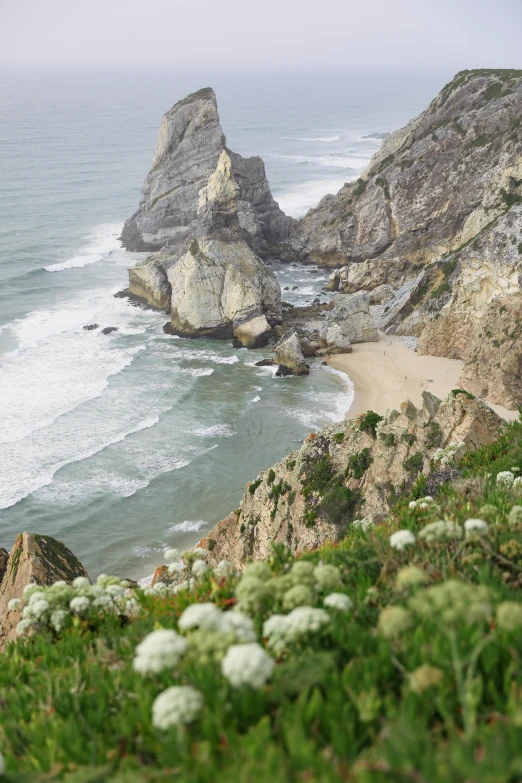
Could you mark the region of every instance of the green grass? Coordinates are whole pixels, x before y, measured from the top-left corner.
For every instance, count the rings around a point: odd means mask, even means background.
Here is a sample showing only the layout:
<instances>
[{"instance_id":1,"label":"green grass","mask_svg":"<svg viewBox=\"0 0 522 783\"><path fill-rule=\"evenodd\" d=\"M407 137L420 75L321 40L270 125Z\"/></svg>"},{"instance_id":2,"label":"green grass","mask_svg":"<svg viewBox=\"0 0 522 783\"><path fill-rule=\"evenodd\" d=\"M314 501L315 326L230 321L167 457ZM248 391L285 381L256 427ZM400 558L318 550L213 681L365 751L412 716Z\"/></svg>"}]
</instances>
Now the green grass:
<instances>
[{"instance_id":1,"label":"green grass","mask_svg":"<svg viewBox=\"0 0 522 783\"><path fill-rule=\"evenodd\" d=\"M218 657L211 651L203 657L187 655L177 667L146 677L134 671L131 664L136 646L153 628L178 628L178 617L189 603L211 601L225 610L234 606L238 577L217 578L207 571L194 590L164 597L136 593L141 612L132 623L107 614L98 624L79 619L58 638L42 631L10 645L0 657L0 749L7 762L6 783L39 783L64 780L68 783L146 783L150 781L181 781L189 783L311 782L330 783L514 783L522 779L522 626L502 623L498 605L510 601L522 606L522 519L512 507L522 505L522 493L496 484L497 472L522 467L522 422L506 425L496 442L463 457L459 464L463 477L456 486L446 485L426 509L409 509L407 499L400 502L393 516L373 529L350 528L342 541L304 554L300 561L337 566L341 580L336 590L351 597L353 608L349 613L330 610L330 622L322 630L290 643L277 657L273 675L267 686L233 688L221 673ZM174 684L191 684L202 693L205 708L192 724L159 731L151 725L151 708L157 694ZM260 643L262 622L272 613L282 611L280 590L295 561L283 546L276 546L269 562L271 576L264 584L264 598L252 613ZM428 543L418 533L437 518L463 524L468 518L480 518L489 522L489 535ZM416 543L400 550L390 547L389 535L400 528L412 531ZM324 462L314 479L323 485L328 473ZM423 497L426 477L420 476L413 491ZM413 566L421 571L425 584L412 584L418 573L402 569ZM314 588L314 606L322 607L325 593Z\"/></svg>"}]
</instances>

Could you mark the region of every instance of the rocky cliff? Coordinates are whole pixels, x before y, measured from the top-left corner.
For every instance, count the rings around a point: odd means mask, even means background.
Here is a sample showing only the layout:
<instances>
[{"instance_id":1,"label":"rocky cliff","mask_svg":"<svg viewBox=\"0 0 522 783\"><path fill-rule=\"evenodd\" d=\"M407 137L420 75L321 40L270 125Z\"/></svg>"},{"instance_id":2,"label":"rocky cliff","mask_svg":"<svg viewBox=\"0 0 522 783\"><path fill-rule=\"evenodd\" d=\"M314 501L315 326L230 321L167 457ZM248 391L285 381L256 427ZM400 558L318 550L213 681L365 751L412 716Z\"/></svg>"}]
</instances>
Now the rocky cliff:
<instances>
[{"instance_id":1,"label":"rocky cliff","mask_svg":"<svg viewBox=\"0 0 522 783\"><path fill-rule=\"evenodd\" d=\"M403 403L400 410L388 411L384 418L368 414L326 427L306 439L301 447L248 484L239 509L219 523L199 544L209 549L213 564L224 558L241 567L248 559L267 559L273 542L286 544L295 554L342 538L348 525L356 517L379 521L388 513L392 504L410 489L421 473L428 476L428 486L448 478L447 471L437 471L432 460L435 450L462 443L462 453L492 442L497 438L502 421L485 403L462 392L450 394L443 402L424 391L422 407L418 409L410 402Z\"/></svg>"},{"instance_id":2,"label":"rocky cliff","mask_svg":"<svg viewBox=\"0 0 522 783\"><path fill-rule=\"evenodd\" d=\"M11 599L22 599L24 587L29 584L50 585L59 580L71 582L78 576L88 577L86 570L70 550L61 542L48 536L26 533L22 533L17 537L5 566L5 571L0 583L0 648L8 641L15 638L15 628L21 617L21 611L8 611L8 605ZM0 554L6 550L0 550Z\"/></svg>"},{"instance_id":3,"label":"rocky cliff","mask_svg":"<svg viewBox=\"0 0 522 783\"><path fill-rule=\"evenodd\" d=\"M125 247L130 250L151 251L157 250L169 243L177 244L190 237L204 224L206 230L213 227L223 227L237 223L247 241L256 252L263 255L288 238L294 221L284 215L272 197L262 161L259 157L245 158L229 150L220 123L214 91L208 87L188 96L174 105L164 116L161 123L151 169L145 181L138 210L124 225L121 238ZM223 210L216 207L215 194L227 192L227 207Z\"/></svg>"},{"instance_id":4,"label":"rocky cliff","mask_svg":"<svg viewBox=\"0 0 522 783\"><path fill-rule=\"evenodd\" d=\"M337 195L325 197L303 220L303 234L312 260L328 265L344 267L339 277L340 288L347 292L380 289L375 300L384 303L375 324L386 331L420 337L419 352L462 359L466 362L461 382L492 401L512 408L522 404L522 343L519 325L522 301L522 71L475 70L458 73L423 113L386 139L357 183L346 184Z\"/></svg>"}]
</instances>

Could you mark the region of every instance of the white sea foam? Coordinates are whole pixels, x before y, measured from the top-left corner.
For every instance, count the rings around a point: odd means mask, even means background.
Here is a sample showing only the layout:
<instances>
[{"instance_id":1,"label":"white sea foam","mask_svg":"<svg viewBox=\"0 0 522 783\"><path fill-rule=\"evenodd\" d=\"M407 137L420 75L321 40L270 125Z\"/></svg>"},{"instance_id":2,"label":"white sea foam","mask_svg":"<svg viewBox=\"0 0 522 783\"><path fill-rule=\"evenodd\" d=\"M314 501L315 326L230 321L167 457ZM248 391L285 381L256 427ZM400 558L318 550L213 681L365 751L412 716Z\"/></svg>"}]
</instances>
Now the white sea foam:
<instances>
[{"instance_id":1,"label":"white sea foam","mask_svg":"<svg viewBox=\"0 0 522 783\"><path fill-rule=\"evenodd\" d=\"M369 159L360 157L348 156L331 155L315 156L291 155L284 155L276 153L270 153L271 157L288 160L300 164L311 164L323 167L334 168L340 168L358 170L362 169L367 163Z\"/></svg>"},{"instance_id":2,"label":"white sea foam","mask_svg":"<svg viewBox=\"0 0 522 783\"><path fill-rule=\"evenodd\" d=\"M217 424L199 428L186 430L186 432L199 437L223 437L227 438L232 436L236 433L232 428L227 425L221 424Z\"/></svg>"},{"instance_id":3,"label":"white sea foam","mask_svg":"<svg viewBox=\"0 0 522 783\"><path fill-rule=\"evenodd\" d=\"M257 403L261 401L261 397L258 395L257 395L250 401L253 403Z\"/></svg>"},{"instance_id":4,"label":"white sea foam","mask_svg":"<svg viewBox=\"0 0 522 783\"><path fill-rule=\"evenodd\" d=\"M309 142L330 142L339 141L341 137L338 135L333 136L325 137L284 137L288 140L291 140Z\"/></svg>"},{"instance_id":5,"label":"white sea foam","mask_svg":"<svg viewBox=\"0 0 522 783\"><path fill-rule=\"evenodd\" d=\"M113 251L120 249L120 243L118 238L121 233L121 224L104 224L97 227L89 236L85 245L79 249L76 255L64 261L47 266L45 270L49 272L59 272L67 269L83 267L97 262L103 259Z\"/></svg>"},{"instance_id":6,"label":"white sea foam","mask_svg":"<svg viewBox=\"0 0 522 783\"><path fill-rule=\"evenodd\" d=\"M180 372L186 375L196 377L200 377L209 376L213 374L214 370L213 368L180 368Z\"/></svg>"},{"instance_id":7,"label":"white sea foam","mask_svg":"<svg viewBox=\"0 0 522 783\"><path fill-rule=\"evenodd\" d=\"M322 180L314 180L301 183L291 189L279 194L274 187L274 196L282 210L287 214L297 218L301 217L310 209L316 206L323 197L328 194L335 194L342 188L345 183L357 178L357 173L347 174L342 178L337 178Z\"/></svg>"},{"instance_id":8,"label":"white sea foam","mask_svg":"<svg viewBox=\"0 0 522 783\"><path fill-rule=\"evenodd\" d=\"M200 530L207 525L210 526L208 522L204 520L187 520L175 523L169 526L166 532L169 534L183 532L196 532Z\"/></svg>"}]
</instances>

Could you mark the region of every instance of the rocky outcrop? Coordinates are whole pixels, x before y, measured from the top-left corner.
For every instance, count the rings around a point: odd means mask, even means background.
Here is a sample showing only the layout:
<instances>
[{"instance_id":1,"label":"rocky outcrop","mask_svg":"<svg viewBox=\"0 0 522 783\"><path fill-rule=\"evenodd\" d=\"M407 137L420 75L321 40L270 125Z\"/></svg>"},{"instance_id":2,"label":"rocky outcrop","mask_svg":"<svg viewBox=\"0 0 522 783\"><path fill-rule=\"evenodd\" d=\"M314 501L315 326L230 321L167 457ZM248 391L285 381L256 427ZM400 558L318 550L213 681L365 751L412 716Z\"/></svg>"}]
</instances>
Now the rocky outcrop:
<instances>
[{"instance_id":1,"label":"rocky outcrop","mask_svg":"<svg viewBox=\"0 0 522 783\"><path fill-rule=\"evenodd\" d=\"M370 342L378 341L378 331L373 325L369 310L369 295L363 291L353 295L336 294L331 301L329 312L319 331L319 339L324 351L328 353L341 353L350 352L352 343Z\"/></svg>"},{"instance_id":2,"label":"rocky outcrop","mask_svg":"<svg viewBox=\"0 0 522 783\"><path fill-rule=\"evenodd\" d=\"M12 598L23 598L23 589L28 584L50 585L59 580L64 580L70 583L78 576L88 577L86 570L72 552L61 542L51 537L27 533L22 533L17 538L11 551L4 576L0 585L0 646L15 638L15 630L22 613L16 611L8 611L8 603Z\"/></svg>"},{"instance_id":3,"label":"rocky outcrop","mask_svg":"<svg viewBox=\"0 0 522 783\"><path fill-rule=\"evenodd\" d=\"M1 547L0 548L0 585L2 581L6 571L9 557L9 554L7 550Z\"/></svg>"},{"instance_id":4,"label":"rocky outcrop","mask_svg":"<svg viewBox=\"0 0 522 783\"><path fill-rule=\"evenodd\" d=\"M274 350L275 352L275 363L279 365L278 372L279 375L305 375L309 374L309 370L302 352L300 341L296 331L293 329L286 333L276 345Z\"/></svg>"},{"instance_id":5,"label":"rocky outcrop","mask_svg":"<svg viewBox=\"0 0 522 783\"><path fill-rule=\"evenodd\" d=\"M205 88L184 98L165 114L161 123L151 169L145 181L138 210L124 225L121 240L128 250L155 251L169 244L177 245L192 237L202 228L204 233L210 230L237 227L250 246L259 254L267 254L289 238L295 221L285 216L272 197L262 161L259 157L245 158L229 150L220 123L214 90Z\"/></svg>"},{"instance_id":6,"label":"rocky outcrop","mask_svg":"<svg viewBox=\"0 0 522 783\"><path fill-rule=\"evenodd\" d=\"M336 196L328 196L303 220L303 235L313 261L329 266L341 266L338 283L343 291L374 290L388 284L395 289L392 296L381 288L374 301L384 306L375 313L377 326L384 331L419 337L419 352L462 359L466 362L461 381L478 392L482 390L491 401L512 407L522 404L522 384L519 370L522 360L522 342L518 333L493 317L503 306L517 318L522 287L522 138L520 118L522 113L522 71L496 70L461 71L439 94L423 113L386 139L358 182L345 185ZM489 338L481 327L487 319ZM488 349L488 340L499 352Z\"/></svg>"},{"instance_id":7,"label":"rocky outcrop","mask_svg":"<svg viewBox=\"0 0 522 783\"><path fill-rule=\"evenodd\" d=\"M462 442L469 451L494 441L503 422L485 403L461 393L450 394L443 402L424 391L422 408L417 408L410 402L403 403L400 410L388 411L372 433L365 416L349 419L310 435L299 449L248 484L238 511L221 521L200 544L209 548L209 559L214 564L225 558L240 568L248 559L264 559L269 556L272 543L284 543L295 554L341 538L356 515L379 521L388 513L392 504L408 490L421 472L430 474L430 459L437 448Z\"/></svg>"},{"instance_id":8,"label":"rocky outcrop","mask_svg":"<svg viewBox=\"0 0 522 783\"><path fill-rule=\"evenodd\" d=\"M181 336L204 336L222 338L236 337L242 344L251 347L265 342L274 324L281 321L280 289L276 277L244 241L229 241L214 236L193 240L181 255L173 257L167 271L167 277L171 290L170 306L171 318L171 332ZM166 258L165 250L162 257Z\"/></svg>"}]
</instances>

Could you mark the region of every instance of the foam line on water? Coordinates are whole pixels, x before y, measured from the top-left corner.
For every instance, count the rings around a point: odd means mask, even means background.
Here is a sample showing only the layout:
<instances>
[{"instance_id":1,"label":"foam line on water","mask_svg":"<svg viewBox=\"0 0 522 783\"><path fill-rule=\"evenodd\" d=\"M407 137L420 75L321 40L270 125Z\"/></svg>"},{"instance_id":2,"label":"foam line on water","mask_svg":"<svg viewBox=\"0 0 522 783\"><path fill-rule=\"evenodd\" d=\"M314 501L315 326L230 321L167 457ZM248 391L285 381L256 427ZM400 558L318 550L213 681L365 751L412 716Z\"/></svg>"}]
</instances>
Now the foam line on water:
<instances>
[{"instance_id":1,"label":"foam line on water","mask_svg":"<svg viewBox=\"0 0 522 783\"><path fill-rule=\"evenodd\" d=\"M120 243L118 238L121 233L121 224L103 224L96 227L89 236L85 245L79 249L75 255L64 261L49 265L43 268L48 272L58 272L74 268L79 268L96 263L104 258L113 251L120 249Z\"/></svg>"}]
</instances>

